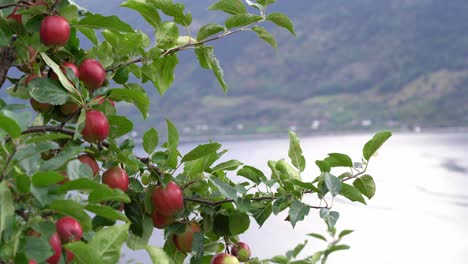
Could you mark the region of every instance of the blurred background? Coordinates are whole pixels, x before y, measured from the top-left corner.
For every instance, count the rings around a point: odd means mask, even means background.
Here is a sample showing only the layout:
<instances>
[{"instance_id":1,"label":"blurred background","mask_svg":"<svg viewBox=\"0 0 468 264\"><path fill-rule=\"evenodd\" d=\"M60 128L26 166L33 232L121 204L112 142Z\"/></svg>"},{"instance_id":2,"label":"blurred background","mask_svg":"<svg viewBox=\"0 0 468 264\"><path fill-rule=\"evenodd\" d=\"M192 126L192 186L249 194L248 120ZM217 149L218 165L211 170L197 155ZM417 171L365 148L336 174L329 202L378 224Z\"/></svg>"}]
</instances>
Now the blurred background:
<instances>
[{"instance_id":1,"label":"blurred background","mask_svg":"<svg viewBox=\"0 0 468 264\"><path fill-rule=\"evenodd\" d=\"M278 51L273 49L248 32L233 35L212 44L224 70L230 91L225 95L211 72L201 69L192 51L181 51L174 85L162 98L153 86L146 86L153 103L149 120L143 121L135 108L119 102L117 112L139 122L133 135L137 138L150 127L156 127L161 134L165 133L164 117L171 119L178 128L184 144L181 149L184 154L200 142L219 139L229 151L224 160L235 159L260 168L268 175L267 160L287 158L288 143L287 130L294 130L300 136L308 167L304 174L304 179L311 179L319 174L313 162L332 152L348 153L356 161L360 161L362 147L375 131L389 130L395 133L370 163L369 172L377 182L377 194L366 206L337 200L334 208L342 214L336 228L357 230L343 241L351 246L351 250L332 254L328 263L468 263L468 195L465 190L468 185L468 34L468 0L279 0L268 9L285 13L293 20L297 35L296 39L286 31L266 26L278 40ZM252 227L241 239L249 242L254 255L265 258L284 253L308 238L304 234L312 232L325 234L326 229L315 210L293 230L283 214L268 220L262 228ZM119 8L120 0L93 1L89 0L76 0L77 4L95 12L117 16L153 37L153 33L136 12ZM180 0L193 15L192 34L205 23L223 23L226 14L206 10L215 0ZM126 260L144 263L150 262L145 252L125 252ZM303 255L309 255L327 245L311 238ZM151 240L153 245L163 245L163 233L155 231ZM2 89L0 95L4 98L6 92Z\"/></svg>"}]
</instances>

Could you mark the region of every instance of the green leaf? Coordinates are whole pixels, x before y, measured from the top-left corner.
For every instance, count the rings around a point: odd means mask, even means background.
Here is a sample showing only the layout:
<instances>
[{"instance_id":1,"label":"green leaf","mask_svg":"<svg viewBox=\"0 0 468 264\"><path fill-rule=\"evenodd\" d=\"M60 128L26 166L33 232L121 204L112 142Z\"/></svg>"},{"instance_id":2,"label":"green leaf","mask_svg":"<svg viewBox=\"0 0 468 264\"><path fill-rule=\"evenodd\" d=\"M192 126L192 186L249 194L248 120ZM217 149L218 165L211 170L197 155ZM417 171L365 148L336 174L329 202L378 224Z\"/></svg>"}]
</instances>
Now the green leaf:
<instances>
[{"instance_id":1,"label":"green leaf","mask_svg":"<svg viewBox=\"0 0 468 264\"><path fill-rule=\"evenodd\" d=\"M270 13L266 18L266 20L268 20L272 22L278 26L282 27L288 30L292 35L296 36L293 25L291 21L285 14L277 12L272 12L274 13Z\"/></svg>"},{"instance_id":2,"label":"green leaf","mask_svg":"<svg viewBox=\"0 0 468 264\"><path fill-rule=\"evenodd\" d=\"M355 187L364 195L370 199L373 197L376 191L376 187L375 183L373 179L370 175L364 175L364 176L357 178L353 183L354 187Z\"/></svg>"},{"instance_id":3,"label":"green leaf","mask_svg":"<svg viewBox=\"0 0 468 264\"><path fill-rule=\"evenodd\" d=\"M252 29L252 31L254 31L260 39L264 40L267 44L271 45L273 48L277 49L277 43L275 39L272 34L268 32L265 28L258 26L253 26Z\"/></svg>"},{"instance_id":4,"label":"green leaf","mask_svg":"<svg viewBox=\"0 0 468 264\"><path fill-rule=\"evenodd\" d=\"M28 258L29 259L33 259L39 263L44 261L48 258L53 255L53 252L47 240L34 237L30 236L26 236L25 253Z\"/></svg>"},{"instance_id":5,"label":"green leaf","mask_svg":"<svg viewBox=\"0 0 468 264\"><path fill-rule=\"evenodd\" d=\"M210 143L208 144L198 145L198 146L185 155L184 156L181 161L182 162L195 160L200 158L211 154L212 153L217 151L221 146L221 144L217 143Z\"/></svg>"},{"instance_id":6,"label":"green leaf","mask_svg":"<svg viewBox=\"0 0 468 264\"><path fill-rule=\"evenodd\" d=\"M241 213L235 212L229 215L229 230L232 236L233 235L238 235L243 233L248 230L248 229L250 225L250 220L249 216L245 213Z\"/></svg>"},{"instance_id":7,"label":"green leaf","mask_svg":"<svg viewBox=\"0 0 468 264\"><path fill-rule=\"evenodd\" d=\"M211 24L207 24L200 28L200 29L197 35L197 40L200 41L205 39L210 36L220 32L223 32L227 29L223 26L218 24L210 23Z\"/></svg>"},{"instance_id":8,"label":"green leaf","mask_svg":"<svg viewBox=\"0 0 468 264\"><path fill-rule=\"evenodd\" d=\"M95 45L98 45L99 41L96 34L95 30L93 28L81 27L76 28L85 36Z\"/></svg>"},{"instance_id":9,"label":"green leaf","mask_svg":"<svg viewBox=\"0 0 468 264\"><path fill-rule=\"evenodd\" d=\"M126 0L128 1L122 3L120 6L122 7L126 7L134 10L140 13L143 18L154 28L157 29L161 23L161 19L157 9L150 1L142 0Z\"/></svg>"},{"instance_id":10,"label":"green leaf","mask_svg":"<svg viewBox=\"0 0 468 264\"><path fill-rule=\"evenodd\" d=\"M288 155L290 158L293 165L300 171L304 171L306 163L305 160L304 156L302 154L302 150L300 146L300 142L298 137L296 133L292 131L289 131L290 144L289 147Z\"/></svg>"},{"instance_id":11,"label":"green leaf","mask_svg":"<svg viewBox=\"0 0 468 264\"><path fill-rule=\"evenodd\" d=\"M247 11L245 5L239 0L222 0L208 7L208 10L217 10L225 12L233 15L241 13L247 13Z\"/></svg>"},{"instance_id":12,"label":"green leaf","mask_svg":"<svg viewBox=\"0 0 468 264\"><path fill-rule=\"evenodd\" d=\"M173 168L176 168L178 163L178 155L179 153L177 149L179 141L179 135L177 130L173 123L168 119L166 119L166 121L168 129L168 137L167 146L168 154L167 165Z\"/></svg>"},{"instance_id":13,"label":"green leaf","mask_svg":"<svg viewBox=\"0 0 468 264\"><path fill-rule=\"evenodd\" d=\"M271 202L268 202L264 207L258 208L251 208L250 212L251 212L258 225L261 227L267 219L268 219L272 212L272 206Z\"/></svg>"},{"instance_id":14,"label":"green leaf","mask_svg":"<svg viewBox=\"0 0 468 264\"><path fill-rule=\"evenodd\" d=\"M338 177L335 176L329 173L325 173L324 176L324 181L327 188L333 196L335 196L340 193L340 192L342 188L342 184Z\"/></svg>"},{"instance_id":15,"label":"green leaf","mask_svg":"<svg viewBox=\"0 0 468 264\"><path fill-rule=\"evenodd\" d=\"M308 205L296 200L291 203L291 204L289 212L290 220L293 227L294 228L297 222L304 220L305 216L309 215L310 208Z\"/></svg>"},{"instance_id":16,"label":"green leaf","mask_svg":"<svg viewBox=\"0 0 468 264\"><path fill-rule=\"evenodd\" d=\"M215 234L219 236L227 236L231 235L229 227L230 227L230 220L229 216L222 214L216 214L213 221L213 225L212 229Z\"/></svg>"},{"instance_id":17,"label":"green leaf","mask_svg":"<svg viewBox=\"0 0 468 264\"><path fill-rule=\"evenodd\" d=\"M146 246L146 250L150 256L151 260L153 264L170 264L172 263L171 259L163 249L151 246Z\"/></svg>"},{"instance_id":18,"label":"green leaf","mask_svg":"<svg viewBox=\"0 0 468 264\"><path fill-rule=\"evenodd\" d=\"M352 167L353 165L353 163L351 159L348 155L339 153L330 153L326 159L325 157L325 161L332 167Z\"/></svg>"},{"instance_id":19,"label":"green leaf","mask_svg":"<svg viewBox=\"0 0 468 264\"><path fill-rule=\"evenodd\" d=\"M341 231L338 237L340 239L349 234L353 233L355 231L353 230L345 230Z\"/></svg>"},{"instance_id":20,"label":"green leaf","mask_svg":"<svg viewBox=\"0 0 468 264\"><path fill-rule=\"evenodd\" d=\"M227 93L228 87L224 79L224 73L220 65L219 61L216 57L214 53L213 47L209 47L201 46L195 49L195 52L200 64L200 66L206 69L211 69L216 77L224 92L225 93Z\"/></svg>"},{"instance_id":21,"label":"green leaf","mask_svg":"<svg viewBox=\"0 0 468 264\"><path fill-rule=\"evenodd\" d=\"M363 149L363 155L366 160L369 160L386 141L392 136L392 132L380 132L376 134L375 134L373 138L365 144L364 148Z\"/></svg>"},{"instance_id":22,"label":"green leaf","mask_svg":"<svg viewBox=\"0 0 468 264\"><path fill-rule=\"evenodd\" d=\"M111 89L109 92L109 99L116 101L125 101L134 104L138 109L141 113L145 120L148 116L150 105L150 100L148 95L144 89L139 90L131 89Z\"/></svg>"},{"instance_id":23,"label":"green leaf","mask_svg":"<svg viewBox=\"0 0 468 264\"><path fill-rule=\"evenodd\" d=\"M334 245L327 250L328 254L333 253L331 252L342 250L346 250L350 249L350 246L346 245Z\"/></svg>"},{"instance_id":24,"label":"green leaf","mask_svg":"<svg viewBox=\"0 0 468 264\"><path fill-rule=\"evenodd\" d=\"M109 136L112 138L117 138L127 134L133 130L133 123L124 116L110 115L112 116L107 116L110 126L110 131Z\"/></svg>"},{"instance_id":25,"label":"green leaf","mask_svg":"<svg viewBox=\"0 0 468 264\"><path fill-rule=\"evenodd\" d=\"M326 161L322 160L318 160L317 159L316 164L320 169L321 172L329 172L331 171L331 167L329 163Z\"/></svg>"},{"instance_id":26,"label":"green leaf","mask_svg":"<svg viewBox=\"0 0 468 264\"><path fill-rule=\"evenodd\" d=\"M146 153L150 154L154 151L158 144L158 137L159 139L158 132L153 128L152 128L145 132L145 133L143 136L143 147Z\"/></svg>"},{"instance_id":27,"label":"green leaf","mask_svg":"<svg viewBox=\"0 0 468 264\"><path fill-rule=\"evenodd\" d=\"M217 178L213 177L209 178L210 182L217 188L224 197L235 200L237 199L237 193L236 189L227 183Z\"/></svg>"},{"instance_id":28,"label":"green leaf","mask_svg":"<svg viewBox=\"0 0 468 264\"><path fill-rule=\"evenodd\" d=\"M94 14L88 13L85 17L76 23L75 26L79 29L82 27L91 28L106 29L115 31L126 32L134 32L133 28L129 25L121 20L118 16L105 16L98 14Z\"/></svg>"},{"instance_id":29,"label":"green leaf","mask_svg":"<svg viewBox=\"0 0 468 264\"><path fill-rule=\"evenodd\" d=\"M119 211L114 209L114 208L107 206L103 206L92 204L90 204L86 206L85 207L86 210L95 214L111 220L115 220L128 221L128 218L123 214Z\"/></svg>"},{"instance_id":30,"label":"green leaf","mask_svg":"<svg viewBox=\"0 0 468 264\"><path fill-rule=\"evenodd\" d=\"M351 201L357 201L361 203L366 204L365 200L360 191L352 186L348 184L344 183L342 183L342 188L339 194L347 198Z\"/></svg>"},{"instance_id":31,"label":"green leaf","mask_svg":"<svg viewBox=\"0 0 468 264\"><path fill-rule=\"evenodd\" d=\"M32 184L37 187L43 187L51 185L59 182L65 179L65 177L61 174L53 171L43 172L45 171L40 171L35 173L32 177Z\"/></svg>"},{"instance_id":32,"label":"green leaf","mask_svg":"<svg viewBox=\"0 0 468 264\"><path fill-rule=\"evenodd\" d=\"M212 172L214 173L218 171L230 171L235 170L240 166L243 164L240 161L236 160L230 160L219 164L212 168Z\"/></svg>"},{"instance_id":33,"label":"green leaf","mask_svg":"<svg viewBox=\"0 0 468 264\"><path fill-rule=\"evenodd\" d=\"M119 189L111 189L105 185L101 185L105 187L98 190L95 190L90 193L88 199L88 201L93 203L105 201L113 201L128 202L131 200L130 199L126 193Z\"/></svg>"},{"instance_id":34,"label":"green leaf","mask_svg":"<svg viewBox=\"0 0 468 264\"><path fill-rule=\"evenodd\" d=\"M6 225L7 219L14 217L15 213L15 208L14 206L12 194L7 185L6 181L5 181L0 182L0 234L4 234L3 233L6 229Z\"/></svg>"},{"instance_id":35,"label":"green leaf","mask_svg":"<svg viewBox=\"0 0 468 264\"><path fill-rule=\"evenodd\" d=\"M273 0L256 0L257 2L258 3L263 6L266 7L271 4L275 3L277 1Z\"/></svg>"},{"instance_id":36,"label":"green leaf","mask_svg":"<svg viewBox=\"0 0 468 264\"><path fill-rule=\"evenodd\" d=\"M139 203L132 199L131 203L129 203L125 204L125 206L124 211L126 215L131 222L130 229L134 234L138 236L142 236L143 234L143 219L144 213Z\"/></svg>"},{"instance_id":37,"label":"green leaf","mask_svg":"<svg viewBox=\"0 0 468 264\"><path fill-rule=\"evenodd\" d=\"M175 77L174 72L175 68L178 63L178 60L176 54L167 55L157 60L153 61L149 68L142 67L142 73L149 79L150 79L157 89L160 95L164 95L164 93L168 90L170 86L173 82Z\"/></svg>"},{"instance_id":38,"label":"green leaf","mask_svg":"<svg viewBox=\"0 0 468 264\"><path fill-rule=\"evenodd\" d=\"M264 19L260 16L247 13L240 13L242 14L237 14L232 16L228 18L225 22L226 27L229 29L237 27L241 27L246 26Z\"/></svg>"},{"instance_id":39,"label":"green leaf","mask_svg":"<svg viewBox=\"0 0 468 264\"><path fill-rule=\"evenodd\" d=\"M167 49L173 47L178 38L179 34L178 28L176 24L173 22L166 22L162 23L156 34L157 47L164 49Z\"/></svg>"},{"instance_id":40,"label":"green leaf","mask_svg":"<svg viewBox=\"0 0 468 264\"><path fill-rule=\"evenodd\" d=\"M129 236L127 240L127 245L130 249L134 250L138 250L143 249L147 246L150 238L154 229L152 220L151 216L145 215L143 217L143 234L142 236L138 236L131 232L130 232Z\"/></svg>"},{"instance_id":41,"label":"green leaf","mask_svg":"<svg viewBox=\"0 0 468 264\"><path fill-rule=\"evenodd\" d=\"M323 236L319 234L315 233L310 233L306 235L309 236L325 241L326 243L327 241L327 239Z\"/></svg>"},{"instance_id":42,"label":"green leaf","mask_svg":"<svg viewBox=\"0 0 468 264\"><path fill-rule=\"evenodd\" d=\"M76 158L77 155L84 151L84 147L80 146L69 146L61 149L60 153L55 157L42 163L40 169L44 171L54 170L58 170L59 169L63 166L69 161Z\"/></svg>"},{"instance_id":43,"label":"green leaf","mask_svg":"<svg viewBox=\"0 0 468 264\"><path fill-rule=\"evenodd\" d=\"M41 103L45 103L53 105L62 105L66 103L69 97L69 92L63 89L61 85L58 82L48 78L36 78L27 84L27 89L32 98Z\"/></svg>"},{"instance_id":44,"label":"green leaf","mask_svg":"<svg viewBox=\"0 0 468 264\"><path fill-rule=\"evenodd\" d=\"M61 67L54 62L46 53L42 52L40 52L40 54L45 63L52 69L54 73L58 76L60 84L68 91L73 94L78 94L78 92L74 86L71 83L62 71ZM47 80L49 78L35 78L35 79L29 83L28 82L28 87L27 87L30 92L30 95L38 101L42 103L49 103L53 105L61 105L65 103L66 101L62 103L58 103L58 102L53 103L54 99L53 98L49 98L50 102L43 102L34 97L31 91L30 85L34 82L33 81L37 79L39 80L43 79ZM64 96L61 96L56 99L62 98ZM50 96L55 95L51 93ZM72 77L75 78L75 76Z\"/></svg>"},{"instance_id":45,"label":"green leaf","mask_svg":"<svg viewBox=\"0 0 468 264\"><path fill-rule=\"evenodd\" d=\"M152 3L165 14L169 16L174 18L174 22L175 22L186 27L190 25L192 21L192 17L190 13L184 14L184 5L180 3L175 3L174 4L172 0L152 0Z\"/></svg>"},{"instance_id":46,"label":"green leaf","mask_svg":"<svg viewBox=\"0 0 468 264\"><path fill-rule=\"evenodd\" d=\"M75 180L81 178L85 178L92 179L93 177L93 172L91 168L87 165L83 163L76 159L71 161L67 164L67 176L69 180Z\"/></svg>"},{"instance_id":47,"label":"green leaf","mask_svg":"<svg viewBox=\"0 0 468 264\"><path fill-rule=\"evenodd\" d=\"M96 252L100 260L104 263L116 263L119 261L122 247L128 236L129 223L122 225L117 225L103 229L96 233L94 235L92 239L89 244Z\"/></svg>"},{"instance_id":48,"label":"green leaf","mask_svg":"<svg viewBox=\"0 0 468 264\"><path fill-rule=\"evenodd\" d=\"M299 180L295 179L289 179L285 181L293 184L294 185L299 186L301 187L309 190L316 193L320 193L320 190L311 183L303 182Z\"/></svg>"},{"instance_id":49,"label":"green leaf","mask_svg":"<svg viewBox=\"0 0 468 264\"><path fill-rule=\"evenodd\" d=\"M12 118L8 116L7 116L2 112L0 112L0 129L5 131L9 136L13 138L18 138L20 135L21 137L21 128L17 122Z\"/></svg>"},{"instance_id":50,"label":"green leaf","mask_svg":"<svg viewBox=\"0 0 468 264\"><path fill-rule=\"evenodd\" d=\"M268 260L274 263L285 264L289 263L289 259L285 256L275 256L272 258Z\"/></svg>"},{"instance_id":51,"label":"green leaf","mask_svg":"<svg viewBox=\"0 0 468 264\"><path fill-rule=\"evenodd\" d=\"M77 241L77 242L68 243L65 245L63 247L71 251L74 255L75 256L73 261L74 263L83 264L87 264L91 263L95 264L99 264L103 263L96 251L96 249L89 245L81 241Z\"/></svg>"},{"instance_id":52,"label":"green leaf","mask_svg":"<svg viewBox=\"0 0 468 264\"><path fill-rule=\"evenodd\" d=\"M201 264L204 254L204 236L202 232L196 232L193 234L192 249L192 253L193 255L190 261L190 264Z\"/></svg>"},{"instance_id":53,"label":"green leaf","mask_svg":"<svg viewBox=\"0 0 468 264\"><path fill-rule=\"evenodd\" d=\"M276 162L275 169L279 172L281 179L294 179L301 180L301 177L299 171L298 171L288 163L284 160L280 160Z\"/></svg>"},{"instance_id":54,"label":"green leaf","mask_svg":"<svg viewBox=\"0 0 468 264\"><path fill-rule=\"evenodd\" d=\"M293 250L289 250L286 254L287 257L291 259L296 258L298 255L304 248L307 244L308 241L307 240L303 243L301 243L296 246Z\"/></svg>"},{"instance_id":55,"label":"green leaf","mask_svg":"<svg viewBox=\"0 0 468 264\"><path fill-rule=\"evenodd\" d=\"M256 184L260 184L262 178L265 179L267 179L266 178L262 171L258 170L258 169L251 166L246 165L236 173L238 174L236 175L244 177L250 180Z\"/></svg>"},{"instance_id":56,"label":"green leaf","mask_svg":"<svg viewBox=\"0 0 468 264\"><path fill-rule=\"evenodd\" d=\"M72 200L54 200L50 206L50 209L54 210L65 215L71 216L72 217L79 221L85 232L91 230L92 225L90 216L85 212L83 206Z\"/></svg>"}]
</instances>

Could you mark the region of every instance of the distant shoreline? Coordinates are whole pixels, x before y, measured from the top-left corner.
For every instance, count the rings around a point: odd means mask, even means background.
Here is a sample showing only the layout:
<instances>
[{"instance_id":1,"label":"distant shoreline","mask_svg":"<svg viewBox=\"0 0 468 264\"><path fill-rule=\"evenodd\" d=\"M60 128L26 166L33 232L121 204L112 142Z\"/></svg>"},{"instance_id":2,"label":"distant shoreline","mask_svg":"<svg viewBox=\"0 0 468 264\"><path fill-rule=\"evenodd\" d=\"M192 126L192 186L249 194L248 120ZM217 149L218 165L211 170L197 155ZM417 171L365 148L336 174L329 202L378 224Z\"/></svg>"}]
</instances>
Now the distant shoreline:
<instances>
[{"instance_id":1,"label":"distant shoreline","mask_svg":"<svg viewBox=\"0 0 468 264\"><path fill-rule=\"evenodd\" d=\"M354 135L368 133L373 133L386 130L391 131L395 133L414 134L455 133L461 133L465 132L468 133L468 126L464 126L460 127L431 128L421 128L419 132L413 130L407 129L394 129L366 130L344 131L326 131L302 133L300 131L299 134L302 137L327 136L346 135ZM189 144L205 142L209 140L222 141L247 141L265 139L288 139L288 132L282 133L253 134L218 135L210 135L192 136L180 137L180 143L185 144Z\"/></svg>"}]
</instances>

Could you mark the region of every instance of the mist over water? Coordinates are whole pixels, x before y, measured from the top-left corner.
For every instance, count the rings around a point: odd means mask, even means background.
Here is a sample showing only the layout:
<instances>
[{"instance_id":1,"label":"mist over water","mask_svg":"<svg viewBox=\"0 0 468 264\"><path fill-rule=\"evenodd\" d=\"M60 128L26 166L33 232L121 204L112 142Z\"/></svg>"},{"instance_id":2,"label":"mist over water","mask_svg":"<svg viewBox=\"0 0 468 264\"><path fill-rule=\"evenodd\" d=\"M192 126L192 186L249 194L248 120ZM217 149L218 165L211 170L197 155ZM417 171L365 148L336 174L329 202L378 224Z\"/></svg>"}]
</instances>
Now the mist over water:
<instances>
[{"instance_id":1,"label":"mist over water","mask_svg":"<svg viewBox=\"0 0 468 264\"><path fill-rule=\"evenodd\" d=\"M377 187L376 196L365 206L358 203L350 203L338 197L334 203L334 209L340 212L337 229L353 229L354 233L345 238L343 242L351 246L351 250L334 253L330 256L328 263L373 263L449 263L468 263L468 244L466 240L468 233L468 195L466 191L468 184L468 134L458 133L422 134L395 134L371 160L368 171L375 179ZM271 217L260 230L252 218L250 231L240 237L250 244L254 255L265 258L283 253L309 238L304 234L314 232L326 235L326 227L319 217L318 211L311 210L310 215L293 230L289 222L284 221L287 212ZM355 161L360 161L362 146L372 137L371 133L357 135L337 135L302 138L301 143L307 163L307 168L303 174L303 180L311 180L320 172L313 162L318 159L322 159L330 152L346 153ZM236 141L224 142L224 148L229 149L222 160L237 159L262 170L267 175L271 175L266 161L287 158L288 138L247 141ZM304 250L303 256L310 255L314 252L325 248L325 243L315 239L311 239ZM150 263L145 251L126 252L127 259L132 258L138 262ZM155 229L150 244L157 246L163 246L163 232ZM189 144L181 146L182 154L188 151L197 144Z\"/></svg>"}]
</instances>

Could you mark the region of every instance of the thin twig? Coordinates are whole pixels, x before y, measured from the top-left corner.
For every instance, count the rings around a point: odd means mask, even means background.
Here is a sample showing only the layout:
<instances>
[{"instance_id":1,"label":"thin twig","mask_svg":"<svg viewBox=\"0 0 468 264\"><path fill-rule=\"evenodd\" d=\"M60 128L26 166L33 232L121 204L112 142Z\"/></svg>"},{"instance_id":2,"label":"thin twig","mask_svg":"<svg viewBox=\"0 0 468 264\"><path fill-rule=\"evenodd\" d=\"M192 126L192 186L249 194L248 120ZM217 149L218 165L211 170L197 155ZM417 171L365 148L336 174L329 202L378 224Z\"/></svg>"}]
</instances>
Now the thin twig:
<instances>
[{"instance_id":1,"label":"thin twig","mask_svg":"<svg viewBox=\"0 0 468 264\"><path fill-rule=\"evenodd\" d=\"M2 181L7 174L8 170L9 167L13 159L13 155L14 156L16 152L16 148L13 148L13 150L11 154L9 156L6 162L5 166L3 170L3 172L0 178L0 181Z\"/></svg>"}]
</instances>

